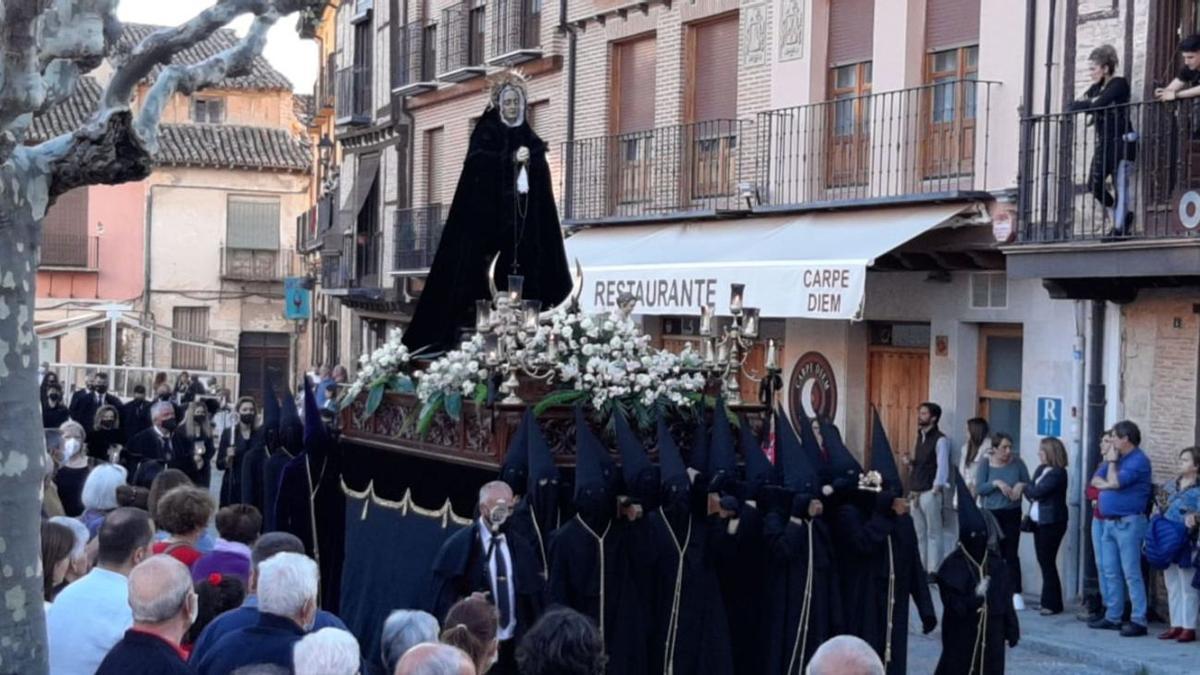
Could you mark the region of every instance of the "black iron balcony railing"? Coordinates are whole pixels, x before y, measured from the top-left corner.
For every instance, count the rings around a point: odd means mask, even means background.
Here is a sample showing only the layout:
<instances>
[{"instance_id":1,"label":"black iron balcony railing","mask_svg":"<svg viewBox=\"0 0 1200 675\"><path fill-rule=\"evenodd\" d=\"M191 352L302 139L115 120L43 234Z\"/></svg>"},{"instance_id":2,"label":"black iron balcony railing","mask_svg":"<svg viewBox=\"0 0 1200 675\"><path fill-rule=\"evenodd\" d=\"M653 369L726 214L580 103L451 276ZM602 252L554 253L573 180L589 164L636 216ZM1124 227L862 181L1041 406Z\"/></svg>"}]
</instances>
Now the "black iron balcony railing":
<instances>
[{"instance_id":1,"label":"black iron balcony railing","mask_svg":"<svg viewBox=\"0 0 1200 675\"><path fill-rule=\"evenodd\" d=\"M443 10L440 28L438 55L439 60L438 75L439 79L454 82L460 81L484 74L486 9L483 0L463 0Z\"/></svg>"},{"instance_id":2,"label":"black iron balcony railing","mask_svg":"<svg viewBox=\"0 0 1200 675\"><path fill-rule=\"evenodd\" d=\"M565 221L584 222L679 218L706 212L711 213L744 208L739 198L739 184L742 180L748 155L743 152L746 123L736 120L714 120L703 122L657 128L646 131L582 139L566 144L564 155L571 171L572 180L568 186Z\"/></svg>"},{"instance_id":3,"label":"black iron balcony railing","mask_svg":"<svg viewBox=\"0 0 1200 675\"><path fill-rule=\"evenodd\" d=\"M800 205L822 207L841 203L929 199L941 194L983 190L987 179L991 90L998 83L968 79L954 79L908 89L857 96L760 113L756 121L757 133L756 173L759 196L766 208L788 209Z\"/></svg>"},{"instance_id":4,"label":"black iron balcony railing","mask_svg":"<svg viewBox=\"0 0 1200 675\"><path fill-rule=\"evenodd\" d=\"M513 65L541 57L541 0L492 0L490 21L491 57L488 62L493 65Z\"/></svg>"},{"instance_id":5,"label":"black iron balcony railing","mask_svg":"<svg viewBox=\"0 0 1200 675\"><path fill-rule=\"evenodd\" d=\"M42 238L40 267L53 267L76 268L82 270L99 270L99 237L82 234L60 233L45 231Z\"/></svg>"},{"instance_id":6,"label":"black iron balcony railing","mask_svg":"<svg viewBox=\"0 0 1200 675\"><path fill-rule=\"evenodd\" d=\"M1018 243L1060 243L1074 241L1137 239L1175 239L1200 237L1200 100L1186 99L1172 102L1143 102L1092 110L1076 110L1030 118L1022 122L1028 150L1022 161L1024 182L1019 210Z\"/></svg>"},{"instance_id":7,"label":"black iron balcony railing","mask_svg":"<svg viewBox=\"0 0 1200 675\"><path fill-rule=\"evenodd\" d=\"M291 249L253 249L222 246L221 273L223 279L241 281L280 282L285 278L294 274L294 257Z\"/></svg>"},{"instance_id":8,"label":"black iron balcony railing","mask_svg":"<svg viewBox=\"0 0 1200 675\"><path fill-rule=\"evenodd\" d=\"M353 287L353 276L351 266L351 259L338 252L323 254L321 260L321 285L323 289L332 291L348 289Z\"/></svg>"},{"instance_id":9,"label":"black iron balcony railing","mask_svg":"<svg viewBox=\"0 0 1200 675\"><path fill-rule=\"evenodd\" d=\"M318 114L325 110L333 109L336 95L335 75L337 71L336 66L336 53L330 53L322 65L316 93L317 97L317 110Z\"/></svg>"},{"instance_id":10,"label":"black iron balcony railing","mask_svg":"<svg viewBox=\"0 0 1200 675\"><path fill-rule=\"evenodd\" d=\"M400 57L398 67L393 77L392 87L395 92L404 96L413 95L436 88L437 52L437 25L424 21L416 21L405 26L400 34Z\"/></svg>"},{"instance_id":11,"label":"black iron balcony railing","mask_svg":"<svg viewBox=\"0 0 1200 675\"><path fill-rule=\"evenodd\" d=\"M336 74L337 95L336 104L336 116L339 123L348 124L362 124L369 123L371 118L371 68L361 65L357 65L339 69Z\"/></svg>"},{"instance_id":12,"label":"black iron balcony railing","mask_svg":"<svg viewBox=\"0 0 1200 675\"><path fill-rule=\"evenodd\" d=\"M440 240L444 226L443 206L439 204L432 204L423 207L400 209L395 212L393 228L394 232L395 251L392 272L396 274L414 274L426 272L430 268Z\"/></svg>"}]
</instances>

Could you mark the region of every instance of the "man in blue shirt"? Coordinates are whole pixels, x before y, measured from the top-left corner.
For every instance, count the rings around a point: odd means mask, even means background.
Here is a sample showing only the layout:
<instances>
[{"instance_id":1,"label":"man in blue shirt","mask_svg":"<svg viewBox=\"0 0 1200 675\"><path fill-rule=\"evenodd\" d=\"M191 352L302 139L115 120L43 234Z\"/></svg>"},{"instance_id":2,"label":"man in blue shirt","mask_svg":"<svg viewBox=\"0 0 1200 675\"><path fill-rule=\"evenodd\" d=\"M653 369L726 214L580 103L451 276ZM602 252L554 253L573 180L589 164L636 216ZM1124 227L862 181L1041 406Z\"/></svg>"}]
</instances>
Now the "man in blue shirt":
<instances>
[{"instance_id":1,"label":"man in blue shirt","mask_svg":"<svg viewBox=\"0 0 1200 675\"><path fill-rule=\"evenodd\" d=\"M1147 635L1147 596L1141 569L1141 548L1147 526L1147 511L1153 490L1151 462L1140 448L1141 434L1136 424L1126 420L1114 425L1112 446L1106 453L1091 484L1099 490L1099 510L1104 519L1102 532L1101 581L1105 588L1106 616L1088 623L1091 628L1119 630L1122 636L1134 637ZM1123 585L1127 588L1132 606L1130 621L1121 626L1121 619L1125 606L1125 595Z\"/></svg>"},{"instance_id":2,"label":"man in blue shirt","mask_svg":"<svg viewBox=\"0 0 1200 675\"><path fill-rule=\"evenodd\" d=\"M255 543L251 552L252 569L249 584L249 594L241 607L224 613L212 621L201 633L193 647L189 661L195 668L222 638L236 631L257 625L260 619L259 602L257 593L259 567L262 563L278 553L292 553L305 554L303 543L293 534L281 532L263 534ZM330 627L348 630L345 625L337 616L322 610L317 610L312 630Z\"/></svg>"}]
</instances>

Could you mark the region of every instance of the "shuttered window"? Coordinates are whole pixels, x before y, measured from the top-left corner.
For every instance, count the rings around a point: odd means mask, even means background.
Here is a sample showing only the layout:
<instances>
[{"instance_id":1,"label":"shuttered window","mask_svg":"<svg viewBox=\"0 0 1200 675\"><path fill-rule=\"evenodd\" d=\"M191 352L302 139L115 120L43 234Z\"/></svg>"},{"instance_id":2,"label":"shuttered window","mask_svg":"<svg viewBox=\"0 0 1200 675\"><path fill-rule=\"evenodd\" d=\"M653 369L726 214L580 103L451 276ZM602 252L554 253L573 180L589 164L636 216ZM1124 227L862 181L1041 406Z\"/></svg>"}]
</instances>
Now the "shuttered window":
<instances>
[{"instance_id":1,"label":"shuttered window","mask_svg":"<svg viewBox=\"0 0 1200 675\"><path fill-rule=\"evenodd\" d=\"M55 202L48 210L43 221L43 232L40 264L46 266L61 266L82 267L88 264L88 214L89 192L86 187L72 190L60 195Z\"/></svg>"},{"instance_id":2,"label":"shuttered window","mask_svg":"<svg viewBox=\"0 0 1200 675\"><path fill-rule=\"evenodd\" d=\"M614 44L613 89L616 105L616 118L614 126L617 133L624 134L649 130L654 128L656 79L656 40L654 36Z\"/></svg>"},{"instance_id":3,"label":"shuttered window","mask_svg":"<svg viewBox=\"0 0 1200 675\"><path fill-rule=\"evenodd\" d=\"M176 339L198 342L204 342L208 339L209 307L174 307L173 312L173 334ZM172 342L172 368L205 369L205 348Z\"/></svg>"},{"instance_id":4,"label":"shuttered window","mask_svg":"<svg viewBox=\"0 0 1200 675\"><path fill-rule=\"evenodd\" d=\"M278 250L280 246L280 204L278 198L257 198L229 196L227 206L227 231L226 238L228 247L236 249Z\"/></svg>"},{"instance_id":5,"label":"shuttered window","mask_svg":"<svg viewBox=\"0 0 1200 675\"><path fill-rule=\"evenodd\" d=\"M737 117L737 105L738 85L737 79L738 57L738 17L736 13L725 18L696 25L691 30L691 54L692 110L691 121L696 122L721 119L733 119Z\"/></svg>"},{"instance_id":6,"label":"shuttered window","mask_svg":"<svg viewBox=\"0 0 1200 675\"><path fill-rule=\"evenodd\" d=\"M427 130L424 135L425 144L426 204L440 203L442 196L441 165L440 156L442 151L444 128L439 128Z\"/></svg>"},{"instance_id":7,"label":"shuttered window","mask_svg":"<svg viewBox=\"0 0 1200 675\"><path fill-rule=\"evenodd\" d=\"M977 43L979 38L980 16L980 0L928 0L926 12L926 36L925 41L927 50L935 51Z\"/></svg>"},{"instance_id":8,"label":"shuttered window","mask_svg":"<svg viewBox=\"0 0 1200 675\"><path fill-rule=\"evenodd\" d=\"M828 60L831 67L872 60L873 36L874 0L836 0L830 3L829 28L829 45Z\"/></svg>"}]
</instances>

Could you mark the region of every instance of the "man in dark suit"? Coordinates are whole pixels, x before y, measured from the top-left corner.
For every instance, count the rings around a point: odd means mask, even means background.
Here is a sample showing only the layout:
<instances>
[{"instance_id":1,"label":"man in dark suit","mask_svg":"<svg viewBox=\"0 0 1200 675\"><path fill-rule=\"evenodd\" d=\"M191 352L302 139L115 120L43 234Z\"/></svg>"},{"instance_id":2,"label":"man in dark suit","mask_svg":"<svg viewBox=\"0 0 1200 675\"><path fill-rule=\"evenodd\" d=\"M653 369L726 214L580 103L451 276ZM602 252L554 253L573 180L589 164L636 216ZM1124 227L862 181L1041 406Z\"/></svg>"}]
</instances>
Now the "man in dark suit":
<instances>
[{"instance_id":1,"label":"man in dark suit","mask_svg":"<svg viewBox=\"0 0 1200 675\"><path fill-rule=\"evenodd\" d=\"M126 468L132 484L149 487L149 483L157 473L170 464L174 458L173 433L177 426L174 406L170 402L158 401L149 409L153 425L133 436L128 442L120 461Z\"/></svg>"},{"instance_id":2,"label":"man in dark suit","mask_svg":"<svg viewBox=\"0 0 1200 675\"><path fill-rule=\"evenodd\" d=\"M133 398L121 407L121 427L127 438L131 438L142 431L152 426L150 415L151 401L146 400L146 390L144 386L139 384L133 388Z\"/></svg>"},{"instance_id":3,"label":"man in dark suit","mask_svg":"<svg viewBox=\"0 0 1200 675\"><path fill-rule=\"evenodd\" d=\"M479 495L479 516L471 526L458 531L446 541L433 563L433 592L432 613L441 621L455 602L476 593L486 594L496 607L499 615L499 660L490 672L502 675L517 673L514 655L516 646L524 634L540 616L546 605L545 583L539 572L541 568L533 544L506 532L505 523L511 513L514 499L511 488L505 482L495 481L482 486Z\"/></svg>"},{"instance_id":4,"label":"man in dark suit","mask_svg":"<svg viewBox=\"0 0 1200 675\"><path fill-rule=\"evenodd\" d=\"M86 432L92 432L96 413L99 408L104 405L111 405L120 410L122 404L119 398L108 393L108 373L100 372L93 375L89 390L85 391L78 391L73 394L70 407L70 417L83 426Z\"/></svg>"}]
</instances>

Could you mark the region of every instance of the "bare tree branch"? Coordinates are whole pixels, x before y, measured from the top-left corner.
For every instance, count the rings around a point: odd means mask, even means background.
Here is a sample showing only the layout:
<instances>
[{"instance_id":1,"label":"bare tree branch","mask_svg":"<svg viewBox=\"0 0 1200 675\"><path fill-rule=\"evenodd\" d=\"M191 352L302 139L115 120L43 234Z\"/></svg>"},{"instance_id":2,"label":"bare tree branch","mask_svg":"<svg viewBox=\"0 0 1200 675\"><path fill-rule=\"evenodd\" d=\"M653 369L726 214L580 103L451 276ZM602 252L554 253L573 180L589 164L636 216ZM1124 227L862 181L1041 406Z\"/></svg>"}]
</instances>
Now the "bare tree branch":
<instances>
[{"instance_id":1,"label":"bare tree branch","mask_svg":"<svg viewBox=\"0 0 1200 675\"><path fill-rule=\"evenodd\" d=\"M4 5L5 14L0 20L0 48L4 49L0 65L0 129L6 129L18 118L39 109L45 94L40 72L39 52L36 39L37 21L48 0L23 0L15 3L7 1Z\"/></svg>"}]
</instances>

